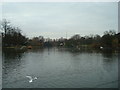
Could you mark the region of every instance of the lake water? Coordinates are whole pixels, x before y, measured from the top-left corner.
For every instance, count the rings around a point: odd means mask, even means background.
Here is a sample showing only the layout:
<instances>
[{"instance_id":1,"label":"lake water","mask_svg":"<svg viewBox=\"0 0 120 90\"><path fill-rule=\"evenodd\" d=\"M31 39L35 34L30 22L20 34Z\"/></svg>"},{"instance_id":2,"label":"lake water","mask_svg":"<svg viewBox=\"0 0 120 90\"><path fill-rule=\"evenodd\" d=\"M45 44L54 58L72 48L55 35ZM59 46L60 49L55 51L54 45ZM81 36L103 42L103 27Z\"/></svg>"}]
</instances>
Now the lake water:
<instances>
[{"instance_id":1,"label":"lake water","mask_svg":"<svg viewBox=\"0 0 120 90\"><path fill-rule=\"evenodd\" d=\"M3 57L2 55L3 65L3 81L3 88L117 88L118 86L118 53L113 53L109 52L109 53L93 51L83 51L77 52L63 48L46 48L44 49L34 49L28 50L24 52L16 52L12 50L7 50L3 51ZM34 79L32 83L29 83L29 78L25 77L28 76L37 77L36 81Z\"/></svg>"}]
</instances>

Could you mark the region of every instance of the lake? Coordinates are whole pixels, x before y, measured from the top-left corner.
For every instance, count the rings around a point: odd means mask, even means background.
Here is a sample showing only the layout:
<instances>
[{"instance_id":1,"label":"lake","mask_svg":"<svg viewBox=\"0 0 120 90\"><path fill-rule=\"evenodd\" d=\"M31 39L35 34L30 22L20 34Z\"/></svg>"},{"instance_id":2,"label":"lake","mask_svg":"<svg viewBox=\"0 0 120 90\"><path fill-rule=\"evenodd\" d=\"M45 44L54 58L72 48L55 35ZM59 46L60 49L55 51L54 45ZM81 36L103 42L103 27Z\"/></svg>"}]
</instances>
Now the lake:
<instances>
[{"instance_id":1,"label":"lake","mask_svg":"<svg viewBox=\"0 0 120 90\"><path fill-rule=\"evenodd\" d=\"M26 51L22 51L4 50L3 53L2 57L3 63L3 72L2 81L3 88L118 88L118 53L106 52L97 51L91 50L82 50L78 52L76 51L70 50L66 48L45 48L43 49L31 49ZM30 83L28 78L25 76L37 77L37 79Z\"/></svg>"}]
</instances>

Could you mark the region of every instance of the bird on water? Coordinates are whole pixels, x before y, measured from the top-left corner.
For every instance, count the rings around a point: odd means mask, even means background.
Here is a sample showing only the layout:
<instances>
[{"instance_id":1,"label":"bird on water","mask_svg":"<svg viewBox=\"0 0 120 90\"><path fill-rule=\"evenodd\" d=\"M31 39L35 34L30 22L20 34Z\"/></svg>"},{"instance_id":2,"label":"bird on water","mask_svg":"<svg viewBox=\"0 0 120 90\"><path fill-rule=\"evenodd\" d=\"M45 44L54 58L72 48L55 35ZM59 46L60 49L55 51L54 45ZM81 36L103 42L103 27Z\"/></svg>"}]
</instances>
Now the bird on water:
<instances>
[{"instance_id":1,"label":"bird on water","mask_svg":"<svg viewBox=\"0 0 120 90\"><path fill-rule=\"evenodd\" d=\"M27 76L25 77L29 78L29 83L32 83L34 79L35 81L37 79L37 77L32 78L31 76Z\"/></svg>"}]
</instances>

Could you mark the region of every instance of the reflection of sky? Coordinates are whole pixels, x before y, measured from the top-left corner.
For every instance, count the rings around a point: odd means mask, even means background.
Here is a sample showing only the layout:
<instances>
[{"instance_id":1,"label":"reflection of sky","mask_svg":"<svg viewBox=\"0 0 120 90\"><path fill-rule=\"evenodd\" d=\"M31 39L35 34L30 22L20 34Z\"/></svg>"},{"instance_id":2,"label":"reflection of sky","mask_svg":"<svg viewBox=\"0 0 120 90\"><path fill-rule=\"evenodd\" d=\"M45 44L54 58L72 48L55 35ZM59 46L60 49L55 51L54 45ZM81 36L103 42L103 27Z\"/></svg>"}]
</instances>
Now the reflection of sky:
<instances>
[{"instance_id":1,"label":"reflection of sky","mask_svg":"<svg viewBox=\"0 0 120 90\"><path fill-rule=\"evenodd\" d=\"M3 9L3 18L6 18L11 21L14 25L18 26L22 29L24 33L30 37L32 36L36 36L43 35L43 36L52 38L65 37L67 31L67 36L70 37L71 35L78 34L78 33L81 35L98 34L102 35L104 31L111 29L113 29L117 31L117 21L118 17L117 10L117 2L110 2L92 3L86 2L88 3L78 2L80 3L70 2L62 3L64 2L57 3L49 2L43 3L45 2L33 3L29 3L25 2L27 3L4 3L3 6L2 11Z\"/></svg>"}]
</instances>

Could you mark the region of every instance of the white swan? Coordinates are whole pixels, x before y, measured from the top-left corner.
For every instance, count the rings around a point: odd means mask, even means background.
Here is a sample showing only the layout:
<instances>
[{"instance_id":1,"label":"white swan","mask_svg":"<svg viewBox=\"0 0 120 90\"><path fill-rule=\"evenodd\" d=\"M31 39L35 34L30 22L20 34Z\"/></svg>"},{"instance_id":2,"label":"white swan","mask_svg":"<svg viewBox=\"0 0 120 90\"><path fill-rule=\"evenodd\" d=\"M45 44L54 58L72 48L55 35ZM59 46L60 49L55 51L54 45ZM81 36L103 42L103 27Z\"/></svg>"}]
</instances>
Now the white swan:
<instances>
[{"instance_id":1,"label":"white swan","mask_svg":"<svg viewBox=\"0 0 120 90\"><path fill-rule=\"evenodd\" d=\"M29 82L29 83L34 82L32 81L38 78L36 77L32 78L31 76L25 76L30 79Z\"/></svg>"}]
</instances>

